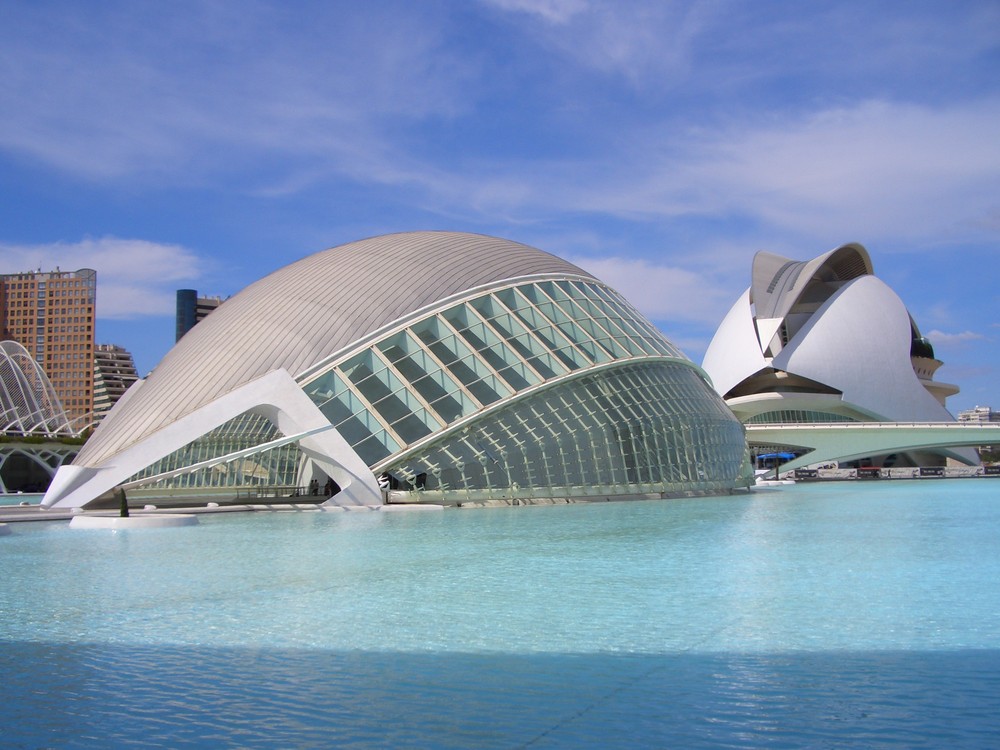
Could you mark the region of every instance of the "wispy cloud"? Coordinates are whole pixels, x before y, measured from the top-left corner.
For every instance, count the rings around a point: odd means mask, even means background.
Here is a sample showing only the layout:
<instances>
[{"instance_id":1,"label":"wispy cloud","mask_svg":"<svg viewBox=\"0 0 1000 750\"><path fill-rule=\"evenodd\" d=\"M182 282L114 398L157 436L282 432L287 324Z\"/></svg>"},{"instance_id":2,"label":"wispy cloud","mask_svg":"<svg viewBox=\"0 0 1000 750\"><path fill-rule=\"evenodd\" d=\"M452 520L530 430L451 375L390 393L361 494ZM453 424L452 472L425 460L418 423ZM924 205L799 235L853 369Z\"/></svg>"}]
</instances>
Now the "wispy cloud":
<instances>
[{"instance_id":1,"label":"wispy cloud","mask_svg":"<svg viewBox=\"0 0 1000 750\"><path fill-rule=\"evenodd\" d=\"M564 24L575 16L587 10L590 4L587 0L484 0L484 4L494 6L505 11L521 13L541 18L548 22L555 24Z\"/></svg>"},{"instance_id":2,"label":"wispy cloud","mask_svg":"<svg viewBox=\"0 0 1000 750\"><path fill-rule=\"evenodd\" d=\"M244 7L191 3L188 16L111 3L96 20L81 8L53 23L50 14L22 9L0 35L0 146L95 180L153 177L158 183L191 184L238 175L243 191L270 198L294 194L336 177L400 191L412 202L445 216L500 216L512 222L534 221L569 211L655 223L686 217L747 221L775 234L789 232L830 242L887 236L921 238L992 231L1000 214L1000 140L995 137L1000 101L986 94L933 105L889 97L788 98L764 110L755 97L729 96L740 81L758 97L771 97L790 61L830 72L845 63L818 40L796 15L733 9L755 32L736 36L720 5L687 2L614 4L592 0L483 0L501 14L537 19L507 30L507 45L532 37L574 64L553 73L536 50L538 79L525 82L515 99L489 76L507 72L500 50L473 50L455 38L447 11L378 2L350 15L321 10L308 16L266 2ZM550 145L526 156L509 153L518 130L497 131L501 138L476 134L487 111L504 117L506 103L522 108L545 107L548 121L528 122L530 135ZM624 96L592 82L594 67L643 82L643 92ZM912 48L873 44L865 65L899 67ZM870 42L885 31L864 29L850 15L830 12L829 22ZM908 35L943 55L923 17L908 22L920 29ZM677 86L678 105L658 93Z\"/></svg>"},{"instance_id":3,"label":"wispy cloud","mask_svg":"<svg viewBox=\"0 0 1000 750\"><path fill-rule=\"evenodd\" d=\"M207 266L206 261L184 247L140 240L106 237L71 243L55 243L43 245L0 245L0 266L9 272L30 271L75 270L86 267L96 270L98 275L97 315L99 319L127 319L148 316L173 314L175 307L175 291L178 286L196 281Z\"/></svg>"},{"instance_id":4,"label":"wispy cloud","mask_svg":"<svg viewBox=\"0 0 1000 750\"><path fill-rule=\"evenodd\" d=\"M859 239L871 242L890 236L926 242L981 235L1000 206L1000 141L993 136L1000 117L1000 100L989 99L934 109L903 103L872 101L777 121L749 122L678 134L652 128L634 132L632 141L613 152L570 162L537 160L532 165L496 164L484 168L482 174L438 175L424 185L450 203L462 196L485 212L537 216L568 211L597 213L635 220L654 221L682 217L750 220L774 236L797 235L831 243ZM414 169L413 176L435 174Z\"/></svg>"},{"instance_id":5,"label":"wispy cloud","mask_svg":"<svg viewBox=\"0 0 1000 750\"><path fill-rule=\"evenodd\" d=\"M654 320L675 321L691 321L714 326L720 321L735 297L731 289L720 288L711 276L676 266L658 264L646 260L626 257L569 257L570 261L584 269L619 291L646 316Z\"/></svg>"},{"instance_id":6,"label":"wispy cloud","mask_svg":"<svg viewBox=\"0 0 1000 750\"><path fill-rule=\"evenodd\" d=\"M524 36L533 40L541 49L571 61L590 74L597 73L625 80L634 88L646 91L656 85L671 87L689 71L694 39L711 23L716 11L713 5L683 0L668 2L585 0L483 0L483 4L509 12L522 22L520 29Z\"/></svg>"},{"instance_id":7,"label":"wispy cloud","mask_svg":"<svg viewBox=\"0 0 1000 750\"><path fill-rule=\"evenodd\" d=\"M361 152L379 152L381 122L445 116L467 106L460 92L474 68L473 58L458 63L441 44L442 26L426 13L407 12L404 6L382 5L365 12L346 14L316 7L306 14L289 7L261 2L236 4L186 3L185 12L145 5L107 4L95 16L93 8L68 8L55 23L50 12L25 6L9 16L0 34L0 145L89 178L101 180L144 174L197 183L209 174L261 168L280 159L284 170L319 160L329 169Z\"/></svg>"},{"instance_id":8,"label":"wispy cloud","mask_svg":"<svg viewBox=\"0 0 1000 750\"><path fill-rule=\"evenodd\" d=\"M949 333L934 329L926 333L926 337L936 346L940 346L943 348L951 348L960 347L975 342L984 341L988 338L982 334L971 331L964 331L956 333Z\"/></svg>"},{"instance_id":9,"label":"wispy cloud","mask_svg":"<svg viewBox=\"0 0 1000 750\"><path fill-rule=\"evenodd\" d=\"M1000 100L991 99L933 109L904 103L871 100L854 106L816 112L803 119L769 127L753 128L706 145L707 158L690 169L700 186L718 185L712 197L735 211L757 215L778 228L826 234L855 230L861 236L918 236L928 233L967 231L997 210L997 190L1000 186L1000 142L993 136L1000 113Z\"/></svg>"}]
</instances>

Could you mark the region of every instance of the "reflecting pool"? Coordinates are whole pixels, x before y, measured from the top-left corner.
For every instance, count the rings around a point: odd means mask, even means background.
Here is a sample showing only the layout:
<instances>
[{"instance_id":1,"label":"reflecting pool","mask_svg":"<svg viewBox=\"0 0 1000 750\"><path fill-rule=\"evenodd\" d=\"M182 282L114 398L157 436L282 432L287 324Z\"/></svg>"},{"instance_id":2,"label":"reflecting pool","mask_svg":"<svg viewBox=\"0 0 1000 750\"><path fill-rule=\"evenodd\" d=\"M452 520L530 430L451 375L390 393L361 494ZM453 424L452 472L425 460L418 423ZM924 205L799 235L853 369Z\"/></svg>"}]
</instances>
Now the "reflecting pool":
<instances>
[{"instance_id":1,"label":"reflecting pool","mask_svg":"<svg viewBox=\"0 0 1000 750\"><path fill-rule=\"evenodd\" d=\"M196 527L135 531L75 530L62 523L20 523L0 543L4 572L0 588L0 719L5 747L197 746L202 747L990 747L1000 740L1000 480L966 479L793 485L734 497L389 514L296 512L204 515Z\"/></svg>"}]
</instances>

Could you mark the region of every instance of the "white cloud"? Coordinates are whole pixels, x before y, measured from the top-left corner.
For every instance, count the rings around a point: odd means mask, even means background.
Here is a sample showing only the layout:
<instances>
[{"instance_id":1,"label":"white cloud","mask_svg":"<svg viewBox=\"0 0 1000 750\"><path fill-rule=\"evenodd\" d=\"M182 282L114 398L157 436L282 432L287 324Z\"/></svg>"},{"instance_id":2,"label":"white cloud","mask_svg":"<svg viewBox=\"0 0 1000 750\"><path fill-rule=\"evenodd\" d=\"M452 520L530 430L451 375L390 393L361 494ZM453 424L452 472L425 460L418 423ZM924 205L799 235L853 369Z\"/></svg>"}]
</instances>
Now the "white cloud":
<instances>
[{"instance_id":1,"label":"white cloud","mask_svg":"<svg viewBox=\"0 0 1000 750\"><path fill-rule=\"evenodd\" d=\"M578 14L587 10L589 3L585 0L483 0L487 5L491 5L505 11L519 12L540 17L546 21L557 24L565 23Z\"/></svg>"},{"instance_id":2,"label":"white cloud","mask_svg":"<svg viewBox=\"0 0 1000 750\"><path fill-rule=\"evenodd\" d=\"M957 333L948 333L935 329L926 333L926 336L934 346L940 346L944 348L950 348L962 346L971 342L983 341L988 339L984 335L967 330Z\"/></svg>"},{"instance_id":3,"label":"white cloud","mask_svg":"<svg viewBox=\"0 0 1000 750\"><path fill-rule=\"evenodd\" d=\"M97 270L97 318L102 319L125 319L156 315L172 315L175 310L175 289L198 279L206 263L190 250L178 245L162 244L141 240L104 237L97 239L87 239L74 243L61 242L44 245L0 245L0 266L8 273L27 271L77 270L84 267Z\"/></svg>"},{"instance_id":4,"label":"white cloud","mask_svg":"<svg viewBox=\"0 0 1000 750\"><path fill-rule=\"evenodd\" d=\"M384 151L383 127L431 116L446 117L469 106L464 92L477 67L474 58L458 61L441 43L447 21L430 10L383 4L348 14L332 8L303 13L283 4L259 3L234 5L193 3L183 13L153 5L124 4L101 13L68 7L59 15L25 6L9 14L0 33L0 146L92 179L109 180L141 174L199 183L207 175L281 164L281 173L322 163L328 174L362 161L364 154Z\"/></svg>"},{"instance_id":5,"label":"white cloud","mask_svg":"<svg viewBox=\"0 0 1000 750\"><path fill-rule=\"evenodd\" d=\"M714 325L718 324L734 297L732 290L720 288L714 278L678 267L658 264L642 259L626 257L567 257L569 261L589 272L623 294L639 311L649 318L660 321L690 321Z\"/></svg>"},{"instance_id":6,"label":"white cloud","mask_svg":"<svg viewBox=\"0 0 1000 750\"><path fill-rule=\"evenodd\" d=\"M610 215L632 220L661 221L687 216L723 221L734 218L753 224L759 236L820 238L830 246L856 240L871 243L886 237L920 242L953 241L982 234L1000 206L1000 140L994 136L1000 117L1000 100L989 99L934 109L906 103L871 101L776 120L769 115L727 126L676 133L666 127L643 127L598 156L522 163L510 161L482 166L479 171L442 175L442 169L408 172L446 204L474 206L484 213L537 217L568 211Z\"/></svg>"},{"instance_id":7,"label":"white cloud","mask_svg":"<svg viewBox=\"0 0 1000 750\"><path fill-rule=\"evenodd\" d=\"M509 0L483 0L487 4L509 12L534 17L524 20L521 31L525 36L534 38L543 49L551 50L586 71L621 77L634 87L647 90L652 87L669 85L688 71L694 39L711 23L716 11L714 5L684 0L670 2L635 0ZM537 24L539 17L548 23Z\"/></svg>"},{"instance_id":8,"label":"white cloud","mask_svg":"<svg viewBox=\"0 0 1000 750\"><path fill-rule=\"evenodd\" d=\"M195 3L194 18L125 5L105 17L85 20L86 9L57 18L21 7L0 37L0 146L97 180L153 174L168 185L239 173L231 189L275 198L341 177L398 191L393 197L445 216L531 221L570 211L657 223L688 215L755 225L758 236L821 238L824 247L855 238L870 243L884 237L931 239L994 231L1000 211L999 99L985 98L932 107L899 99L832 100L822 84L814 100L799 90L780 95L763 83L791 73L788 65L801 59L831 75L843 54L800 41L793 52L774 47L772 42L796 40L816 17L692 2L609 3L598 0L482 0L521 21L502 41L510 45L534 34L563 57L561 62L518 50L519 68L457 39L448 10L378 2L352 13L321 12L308 20L278 4L254 3L250 8ZM509 118L511 106L548 123L529 133L548 143L527 157L511 157L494 139L475 135L496 115ZM777 106L735 98L720 109L710 93L737 69ZM942 47L927 18L897 20L921 27L878 68L900 65L919 43ZM594 84L592 70L611 71L661 94L640 96ZM489 75L517 68L506 83L520 95L498 101ZM968 37L968 20L944 36L953 56L956 41ZM680 80L685 88L676 105L663 92ZM853 13L834 13L844 27L860 31Z\"/></svg>"},{"instance_id":9,"label":"white cloud","mask_svg":"<svg viewBox=\"0 0 1000 750\"><path fill-rule=\"evenodd\" d=\"M728 133L705 149L704 159L684 171L702 186L718 185L720 189L713 197L722 199L731 209L759 216L780 227L826 233L853 229L865 236L888 234L910 236L980 223L997 210L997 189L1000 185L1000 143L995 137L1000 101L988 100L935 109L904 103L871 100L849 107L817 111L807 117L773 126Z\"/></svg>"}]
</instances>

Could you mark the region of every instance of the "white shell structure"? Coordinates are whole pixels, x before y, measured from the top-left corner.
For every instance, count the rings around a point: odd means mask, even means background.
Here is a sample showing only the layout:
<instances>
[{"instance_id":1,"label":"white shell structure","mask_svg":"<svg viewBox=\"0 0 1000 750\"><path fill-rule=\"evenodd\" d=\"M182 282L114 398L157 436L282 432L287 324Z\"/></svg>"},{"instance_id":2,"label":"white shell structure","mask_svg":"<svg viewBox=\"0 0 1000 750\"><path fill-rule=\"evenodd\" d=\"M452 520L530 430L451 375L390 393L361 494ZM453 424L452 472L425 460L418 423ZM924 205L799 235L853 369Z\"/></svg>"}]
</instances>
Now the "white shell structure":
<instances>
[{"instance_id":1,"label":"white shell structure","mask_svg":"<svg viewBox=\"0 0 1000 750\"><path fill-rule=\"evenodd\" d=\"M946 397L959 391L955 386L933 380L933 373L941 364L898 296L885 283L875 277L868 251L852 242L809 261L795 261L763 251L754 257L751 287L734 303L707 349L702 365L719 393L745 424L812 423L839 421L918 422L955 422L943 403ZM974 463L974 454L966 449L939 450L938 453Z\"/></svg>"},{"instance_id":2,"label":"white shell structure","mask_svg":"<svg viewBox=\"0 0 1000 750\"><path fill-rule=\"evenodd\" d=\"M277 270L226 301L184 336L145 380L134 385L109 413L71 466L61 469L43 503L48 506L81 506L121 484L127 489L156 485L172 492L279 485L316 494L316 484L335 487L331 501L341 505L379 504L388 495L414 502L722 491L742 480L744 444L741 425L709 386L705 375L616 292L576 266L535 248L498 238L454 232L414 232L372 238L322 251Z\"/></svg>"}]
</instances>

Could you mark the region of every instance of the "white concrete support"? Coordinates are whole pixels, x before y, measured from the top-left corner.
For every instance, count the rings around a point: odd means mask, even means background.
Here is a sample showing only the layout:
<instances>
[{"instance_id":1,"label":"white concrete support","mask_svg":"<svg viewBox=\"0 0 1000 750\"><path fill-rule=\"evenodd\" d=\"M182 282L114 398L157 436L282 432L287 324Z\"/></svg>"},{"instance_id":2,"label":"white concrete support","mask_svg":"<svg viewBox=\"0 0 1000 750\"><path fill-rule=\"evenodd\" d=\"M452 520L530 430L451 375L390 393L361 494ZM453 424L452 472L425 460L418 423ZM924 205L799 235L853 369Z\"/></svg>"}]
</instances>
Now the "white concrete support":
<instances>
[{"instance_id":1,"label":"white concrete support","mask_svg":"<svg viewBox=\"0 0 1000 750\"><path fill-rule=\"evenodd\" d=\"M94 466L65 465L59 469L42 502L45 508L65 508L82 507L143 469L221 425L247 411L263 415L283 434L296 434L327 427L300 440L300 448L338 483L341 490L330 502L343 505L382 505L382 494L369 468L301 389L285 369L276 369L239 387L182 417L117 454L110 460Z\"/></svg>"}]
</instances>

